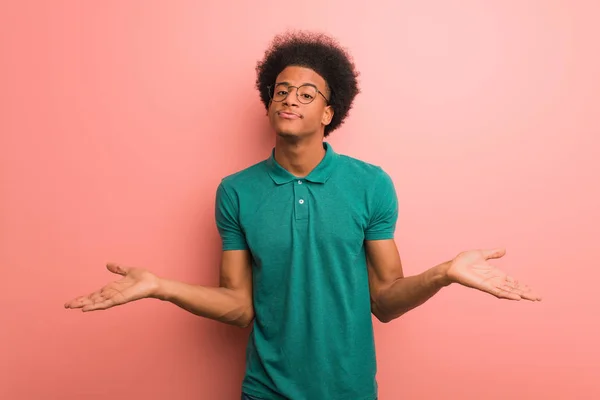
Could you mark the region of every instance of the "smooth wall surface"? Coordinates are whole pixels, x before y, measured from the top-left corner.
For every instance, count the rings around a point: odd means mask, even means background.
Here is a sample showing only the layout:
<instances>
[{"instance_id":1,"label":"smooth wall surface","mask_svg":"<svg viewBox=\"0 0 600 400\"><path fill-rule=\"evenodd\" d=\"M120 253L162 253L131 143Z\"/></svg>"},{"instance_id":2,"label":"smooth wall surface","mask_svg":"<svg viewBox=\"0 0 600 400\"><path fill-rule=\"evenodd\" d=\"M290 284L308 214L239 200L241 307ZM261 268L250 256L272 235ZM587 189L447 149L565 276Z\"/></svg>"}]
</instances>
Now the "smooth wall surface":
<instances>
[{"instance_id":1,"label":"smooth wall surface","mask_svg":"<svg viewBox=\"0 0 600 400\"><path fill-rule=\"evenodd\" d=\"M600 59L598 51L600 5L593 1L429 1L311 1L295 2L203 1L3 2L0 9L0 399L238 399L248 331L197 318L172 305L147 300L102 312L84 314L61 307L67 299L95 290L115 277L103 268L107 261L145 267L162 276L205 285L217 285L220 241L213 220L214 190L222 177L268 157L274 139L254 85L254 68L274 34L289 28L320 30L335 36L352 52L359 71L362 90L348 120L329 140L337 151L383 166L395 180L401 205L397 236L406 274L416 274L471 248L505 246L508 254L496 263L543 293L543 303L508 302L462 287L449 287L418 309L387 325L375 323L379 368L380 399L600 399L600 334L598 306L600 215Z\"/></svg>"}]
</instances>

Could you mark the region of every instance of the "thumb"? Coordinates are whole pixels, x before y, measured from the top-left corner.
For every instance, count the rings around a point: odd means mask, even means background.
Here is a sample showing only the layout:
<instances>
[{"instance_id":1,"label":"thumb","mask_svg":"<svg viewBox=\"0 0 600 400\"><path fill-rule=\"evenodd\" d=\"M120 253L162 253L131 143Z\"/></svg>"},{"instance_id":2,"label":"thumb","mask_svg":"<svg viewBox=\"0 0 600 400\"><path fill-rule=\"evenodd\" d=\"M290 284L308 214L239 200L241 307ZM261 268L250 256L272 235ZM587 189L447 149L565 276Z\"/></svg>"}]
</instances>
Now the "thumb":
<instances>
[{"instance_id":1,"label":"thumb","mask_svg":"<svg viewBox=\"0 0 600 400\"><path fill-rule=\"evenodd\" d=\"M487 249L482 251L483 255L486 260L491 259L496 259L501 257L505 255L507 251L503 248L495 248L493 249Z\"/></svg>"},{"instance_id":2,"label":"thumb","mask_svg":"<svg viewBox=\"0 0 600 400\"><path fill-rule=\"evenodd\" d=\"M129 268L121 266L117 264L113 263L108 263L106 266L109 271L113 273L125 276L129 271Z\"/></svg>"}]
</instances>

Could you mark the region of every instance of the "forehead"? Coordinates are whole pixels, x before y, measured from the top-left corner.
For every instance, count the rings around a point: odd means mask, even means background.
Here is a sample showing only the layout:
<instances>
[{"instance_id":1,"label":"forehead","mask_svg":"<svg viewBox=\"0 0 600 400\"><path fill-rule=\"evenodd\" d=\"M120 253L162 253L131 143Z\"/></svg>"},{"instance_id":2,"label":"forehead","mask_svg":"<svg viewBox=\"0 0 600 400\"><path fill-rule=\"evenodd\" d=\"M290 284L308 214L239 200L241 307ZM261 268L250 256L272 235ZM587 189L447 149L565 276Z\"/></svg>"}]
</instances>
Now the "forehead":
<instances>
[{"instance_id":1,"label":"forehead","mask_svg":"<svg viewBox=\"0 0 600 400\"><path fill-rule=\"evenodd\" d=\"M315 85L319 88L324 88L327 86L324 78L317 73L313 70L305 67L293 66L287 66L277 77L276 82L287 82L292 85L296 86L305 83L311 83Z\"/></svg>"}]
</instances>

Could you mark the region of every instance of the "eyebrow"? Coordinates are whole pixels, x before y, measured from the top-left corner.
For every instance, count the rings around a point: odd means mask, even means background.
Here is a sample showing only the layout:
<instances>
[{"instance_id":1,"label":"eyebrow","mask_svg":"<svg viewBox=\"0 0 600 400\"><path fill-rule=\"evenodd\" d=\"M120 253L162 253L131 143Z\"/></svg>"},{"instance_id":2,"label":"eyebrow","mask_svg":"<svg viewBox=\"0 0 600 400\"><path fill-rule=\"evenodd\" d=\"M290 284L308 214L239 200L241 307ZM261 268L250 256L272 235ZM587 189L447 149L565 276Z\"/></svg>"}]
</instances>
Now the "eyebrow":
<instances>
[{"instance_id":1,"label":"eyebrow","mask_svg":"<svg viewBox=\"0 0 600 400\"><path fill-rule=\"evenodd\" d=\"M281 82L276 82L275 86L281 85L292 86L289 82L285 81ZM307 85L315 87L317 90L318 88L315 84L307 82L305 82L298 86L300 86Z\"/></svg>"}]
</instances>

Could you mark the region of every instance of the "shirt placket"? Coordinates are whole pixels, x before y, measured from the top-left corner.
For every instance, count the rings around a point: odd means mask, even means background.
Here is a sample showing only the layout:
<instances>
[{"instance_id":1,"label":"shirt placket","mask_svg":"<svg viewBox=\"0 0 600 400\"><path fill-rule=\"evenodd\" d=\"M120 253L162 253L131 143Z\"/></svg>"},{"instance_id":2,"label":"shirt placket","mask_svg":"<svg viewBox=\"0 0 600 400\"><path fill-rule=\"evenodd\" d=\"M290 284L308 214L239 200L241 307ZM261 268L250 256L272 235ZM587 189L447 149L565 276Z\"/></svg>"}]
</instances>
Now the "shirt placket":
<instances>
[{"instance_id":1,"label":"shirt placket","mask_svg":"<svg viewBox=\"0 0 600 400\"><path fill-rule=\"evenodd\" d=\"M296 180L294 183L294 190L295 212L295 216L296 220L307 220L309 215L308 202L308 193L306 181L300 180Z\"/></svg>"}]
</instances>

